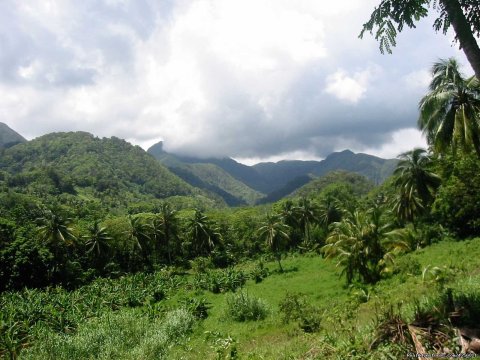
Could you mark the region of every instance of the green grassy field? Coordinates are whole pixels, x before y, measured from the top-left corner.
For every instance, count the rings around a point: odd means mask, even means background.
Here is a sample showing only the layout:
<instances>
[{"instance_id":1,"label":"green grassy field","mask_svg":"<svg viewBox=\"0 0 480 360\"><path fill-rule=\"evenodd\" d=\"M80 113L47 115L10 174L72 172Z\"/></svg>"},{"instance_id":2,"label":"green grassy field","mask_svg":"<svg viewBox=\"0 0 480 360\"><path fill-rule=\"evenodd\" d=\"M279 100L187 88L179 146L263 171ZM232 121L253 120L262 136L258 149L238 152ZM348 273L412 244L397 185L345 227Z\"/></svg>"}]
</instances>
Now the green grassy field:
<instances>
[{"instance_id":1,"label":"green grassy field","mask_svg":"<svg viewBox=\"0 0 480 360\"><path fill-rule=\"evenodd\" d=\"M384 310L391 306L406 318L411 317L415 301L421 302L433 297L446 287L468 291L478 291L480 287L480 238L461 242L445 241L403 256L398 259L394 274L373 286L346 286L334 263L314 254L290 255L282 261L285 273L277 272L277 263L265 262L270 274L259 283L249 278L241 290L251 297L262 299L268 313L264 320L237 322L227 315L227 300L233 292L215 294L194 286L194 272L181 275L164 274L114 281L89 285L72 293L64 292L47 296L44 291L26 293L3 294L1 298L2 314L2 354L6 358L45 359L246 359L322 359L365 358L380 359L397 358L405 349L387 343L370 350L375 334L375 321ZM287 294L303 294L303 312L311 309L321 321L319 331L308 333L301 329L298 321L284 322L280 305ZM198 320L182 309L185 299L204 299L209 303L208 318ZM33 317L35 301L51 311L42 317ZM258 264L252 262L239 265L236 270L248 273ZM32 318L28 334L17 324ZM52 325L51 313L61 319ZM26 341L14 341L16 337L25 336ZM70 314L63 319L60 311ZM117 294L121 294L126 298L120 301Z\"/></svg>"}]
</instances>

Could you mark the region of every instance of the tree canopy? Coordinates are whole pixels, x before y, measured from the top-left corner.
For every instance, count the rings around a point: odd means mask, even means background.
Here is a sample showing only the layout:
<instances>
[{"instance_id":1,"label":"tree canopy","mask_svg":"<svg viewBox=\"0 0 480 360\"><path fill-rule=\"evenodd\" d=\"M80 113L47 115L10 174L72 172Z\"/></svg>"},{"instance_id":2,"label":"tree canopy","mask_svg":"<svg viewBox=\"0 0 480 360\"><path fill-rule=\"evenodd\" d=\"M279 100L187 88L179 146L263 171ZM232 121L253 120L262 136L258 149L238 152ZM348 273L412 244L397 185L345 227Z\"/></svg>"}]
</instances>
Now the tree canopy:
<instances>
[{"instance_id":1,"label":"tree canopy","mask_svg":"<svg viewBox=\"0 0 480 360\"><path fill-rule=\"evenodd\" d=\"M372 13L370 18L363 26L360 36L361 39L365 32L375 33L375 38L379 41L380 51L391 53L392 47L396 46L396 35L406 27L415 28L419 20L426 17L432 9L437 11L438 15L434 22L433 27L435 31L442 31L445 35L452 26L456 35L456 39L475 72L476 77L480 79L480 49L476 40L475 36L480 37L480 3L476 0L382 0Z\"/></svg>"}]
</instances>

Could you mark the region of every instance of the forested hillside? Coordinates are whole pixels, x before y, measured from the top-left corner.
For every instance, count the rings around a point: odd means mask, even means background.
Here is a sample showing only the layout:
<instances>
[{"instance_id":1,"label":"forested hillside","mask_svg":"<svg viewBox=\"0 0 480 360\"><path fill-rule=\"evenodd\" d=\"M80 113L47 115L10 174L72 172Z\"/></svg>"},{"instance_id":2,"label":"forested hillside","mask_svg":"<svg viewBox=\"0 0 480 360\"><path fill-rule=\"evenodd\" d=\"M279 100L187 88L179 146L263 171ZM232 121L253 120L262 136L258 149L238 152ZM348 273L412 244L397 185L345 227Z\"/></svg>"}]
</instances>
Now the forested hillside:
<instances>
[{"instance_id":1,"label":"forested hillside","mask_svg":"<svg viewBox=\"0 0 480 360\"><path fill-rule=\"evenodd\" d=\"M33 195L45 199L52 196L62 196L73 199L99 201L110 207L128 207L132 202L145 201L149 199L163 199L173 196L203 196L206 202L222 204L218 197L213 200L207 198L207 194L194 188L173 174L138 146L133 146L120 138L97 138L90 134L82 132L73 133L52 133L5 150L0 157L0 168L3 186L12 191Z\"/></svg>"}]
</instances>

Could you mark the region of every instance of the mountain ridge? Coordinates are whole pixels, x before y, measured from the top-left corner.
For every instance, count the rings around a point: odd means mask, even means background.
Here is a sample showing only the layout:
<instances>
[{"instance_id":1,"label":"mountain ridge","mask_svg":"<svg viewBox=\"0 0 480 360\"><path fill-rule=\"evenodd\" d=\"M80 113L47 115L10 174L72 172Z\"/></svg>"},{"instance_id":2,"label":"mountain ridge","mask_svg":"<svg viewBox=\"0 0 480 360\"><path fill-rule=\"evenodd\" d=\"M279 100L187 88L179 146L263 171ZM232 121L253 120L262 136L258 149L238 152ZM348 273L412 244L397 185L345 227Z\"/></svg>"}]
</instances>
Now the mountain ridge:
<instances>
[{"instance_id":1,"label":"mountain ridge","mask_svg":"<svg viewBox=\"0 0 480 360\"><path fill-rule=\"evenodd\" d=\"M185 175L192 172L191 168L197 164L212 164L220 168L237 180L242 182L255 191L262 193L265 197L257 199L257 203L262 203L275 201L282 197L287 195L316 178L321 177L332 171L343 170L362 175L376 185L381 183L392 174L398 160L394 159L386 159L363 153L355 153L348 149L330 154L322 161L308 160L283 160L276 162L263 162L250 166L242 164L231 158L208 158L204 159L167 153L163 148L162 142L154 145L146 151L151 154L171 170L182 168L185 173L184 181L189 176ZM228 193L235 198L233 193ZM213 183L211 185L218 185Z\"/></svg>"}]
</instances>

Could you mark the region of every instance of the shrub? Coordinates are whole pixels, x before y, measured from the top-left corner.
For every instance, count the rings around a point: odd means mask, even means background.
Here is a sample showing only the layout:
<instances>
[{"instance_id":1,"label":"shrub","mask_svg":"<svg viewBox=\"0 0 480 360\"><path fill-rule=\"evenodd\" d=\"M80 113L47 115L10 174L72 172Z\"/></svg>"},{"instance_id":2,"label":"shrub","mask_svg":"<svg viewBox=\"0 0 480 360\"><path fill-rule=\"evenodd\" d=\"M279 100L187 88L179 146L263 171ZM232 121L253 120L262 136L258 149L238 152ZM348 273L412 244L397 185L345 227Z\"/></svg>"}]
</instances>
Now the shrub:
<instances>
[{"instance_id":1,"label":"shrub","mask_svg":"<svg viewBox=\"0 0 480 360\"><path fill-rule=\"evenodd\" d=\"M266 303L261 299L253 297L242 291L227 297L227 315L234 320L241 322L253 320L261 320L265 319L268 314L268 309Z\"/></svg>"},{"instance_id":2,"label":"shrub","mask_svg":"<svg viewBox=\"0 0 480 360\"><path fill-rule=\"evenodd\" d=\"M235 291L244 285L247 279L247 277L245 273L241 271L237 271L231 268L225 270L219 271L210 271L203 273L195 275L194 280L194 286L197 288L207 290L213 293L222 293L230 291Z\"/></svg>"},{"instance_id":3,"label":"shrub","mask_svg":"<svg viewBox=\"0 0 480 360\"><path fill-rule=\"evenodd\" d=\"M268 269L264 267L264 265L262 261L260 261L256 266L250 273L250 278L254 280L256 282L254 283L259 283L263 281L263 279L267 277L269 275L268 270Z\"/></svg>"},{"instance_id":4,"label":"shrub","mask_svg":"<svg viewBox=\"0 0 480 360\"><path fill-rule=\"evenodd\" d=\"M283 323L288 323L292 321L297 321L300 328L304 331L308 333L316 332L320 330L321 321L320 310L307 302L305 295L298 293L287 293L284 299L279 303L280 310L283 314L282 319Z\"/></svg>"},{"instance_id":5,"label":"shrub","mask_svg":"<svg viewBox=\"0 0 480 360\"><path fill-rule=\"evenodd\" d=\"M204 298L199 299L197 298L189 298L191 299L186 299L182 301L181 302L185 309L191 313L195 318L200 319L206 319L208 316L208 311L211 307L209 302Z\"/></svg>"},{"instance_id":6,"label":"shrub","mask_svg":"<svg viewBox=\"0 0 480 360\"><path fill-rule=\"evenodd\" d=\"M162 324L162 328L169 342L175 342L184 337L191 332L196 321L194 315L184 308L178 308L180 309L173 310L167 313L164 320Z\"/></svg>"}]
</instances>

